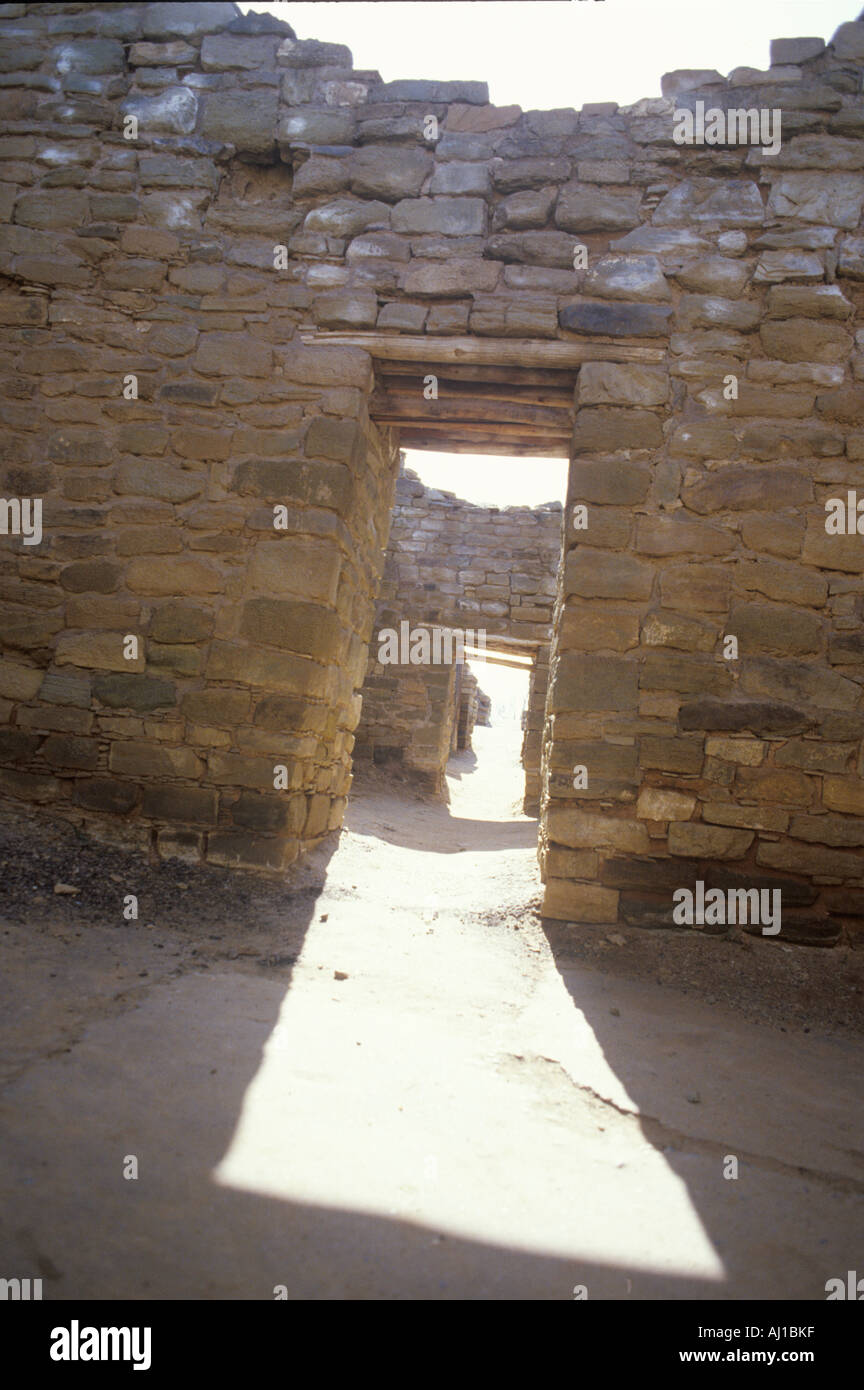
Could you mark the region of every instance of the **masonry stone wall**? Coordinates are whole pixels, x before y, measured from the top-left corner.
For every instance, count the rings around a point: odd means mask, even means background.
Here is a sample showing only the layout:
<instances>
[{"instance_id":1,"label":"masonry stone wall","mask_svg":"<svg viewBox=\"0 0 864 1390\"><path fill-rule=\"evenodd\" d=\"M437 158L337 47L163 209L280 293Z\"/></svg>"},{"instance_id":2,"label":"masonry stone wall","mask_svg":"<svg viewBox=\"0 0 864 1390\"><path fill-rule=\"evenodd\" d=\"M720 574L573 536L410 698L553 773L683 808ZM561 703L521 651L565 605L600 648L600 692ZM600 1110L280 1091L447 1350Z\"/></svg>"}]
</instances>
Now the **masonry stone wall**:
<instances>
[{"instance_id":1,"label":"masonry stone wall","mask_svg":"<svg viewBox=\"0 0 864 1390\"><path fill-rule=\"evenodd\" d=\"M671 889L695 881L783 883L784 937L826 943L862 925L864 536L826 530L826 502L864 496L864 138L864 24L849 19L831 41L781 39L766 71L669 73L660 98L545 113L490 106L483 83L386 82L354 69L343 46L296 40L286 24L211 4L0 6L0 347L3 498L44 500L42 542L5 535L0 560L0 783L5 794L157 852L277 868L340 822L398 464L399 435L369 413L381 337L410 339L420 383L454 334L485 350L482 361L579 364L564 556L546 710L541 845L547 914L569 920L668 921ZM782 146L675 143L676 110L779 109ZM535 424L557 434L568 413L553 405ZM517 414L502 401L502 445Z\"/></svg>"},{"instance_id":2,"label":"masonry stone wall","mask_svg":"<svg viewBox=\"0 0 864 1390\"><path fill-rule=\"evenodd\" d=\"M485 632L488 650L503 648L520 652L548 670L549 644L561 549L562 509L558 502L535 509L525 507L485 508L457 498L454 494L426 487L411 470L404 470L398 479L390 536L363 693L363 707L354 754L385 760L392 757L406 768L416 770L430 787L440 791L450 747L449 729L457 713L441 666L381 663L378 635L408 622L412 631L433 623L456 631ZM541 734L546 684L535 680L530 724L536 736L524 740L523 755L526 771L526 793L536 813L539 803Z\"/></svg>"}]
</instances>

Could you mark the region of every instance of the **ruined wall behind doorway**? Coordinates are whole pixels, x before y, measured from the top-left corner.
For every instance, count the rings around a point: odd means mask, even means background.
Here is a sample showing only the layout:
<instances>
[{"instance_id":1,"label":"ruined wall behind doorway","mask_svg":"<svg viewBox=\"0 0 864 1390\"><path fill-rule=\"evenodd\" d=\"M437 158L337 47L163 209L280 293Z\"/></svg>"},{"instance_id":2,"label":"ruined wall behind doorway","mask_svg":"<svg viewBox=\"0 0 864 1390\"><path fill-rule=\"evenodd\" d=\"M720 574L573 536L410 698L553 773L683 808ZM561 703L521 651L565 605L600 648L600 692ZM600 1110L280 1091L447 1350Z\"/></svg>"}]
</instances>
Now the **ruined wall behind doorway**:
<instances>
[{"instance_id":1,"label":"ruined wall behind doorway","mask_svg":"<svg viewBox=\"0 0 864 1390\"><path fill-rule=\"evenodd\" d=\"M441 787L450 745L449 730L454 712L445 667L380 663L378 634L407 620L411 628L433 623L456 630L486 631L489 649L512 647L533 660L529 719L522 747L526 777L526 809L535 814L539 808L540 752L554 602L561 549L562 508L560 502L538 507L485 508L426 485L409 469L398 477L389 544L375 618L354 755L392 759L417 772L436 790ZM477 662L474 675L482 681L483 664Z\"/></svg>"}]
</instances>

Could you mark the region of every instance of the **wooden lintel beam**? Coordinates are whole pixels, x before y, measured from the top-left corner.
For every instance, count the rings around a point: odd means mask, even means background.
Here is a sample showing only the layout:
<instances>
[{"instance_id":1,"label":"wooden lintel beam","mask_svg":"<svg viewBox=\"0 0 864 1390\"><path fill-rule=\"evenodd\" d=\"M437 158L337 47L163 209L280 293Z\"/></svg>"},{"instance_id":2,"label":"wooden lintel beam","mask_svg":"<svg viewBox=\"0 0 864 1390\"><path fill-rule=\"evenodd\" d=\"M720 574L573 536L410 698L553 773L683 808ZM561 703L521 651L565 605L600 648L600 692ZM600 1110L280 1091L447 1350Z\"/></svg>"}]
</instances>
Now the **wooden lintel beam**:
<instances>
[{"instance_id":1,"label":"wooden lintel beam","mask_svg":"<svg viewBox=\"0 0 864 1390\"><path fill-rule=\"evenodd\" d=\"M421 417L389 416L375 415L376 423L391 428L409 429L414 432L427 432L431 434L448 433L489 437L535 439L539 441L552 440L570 440L570 432L563 427L555 425L534 425L522 422L464 421L457 419L445 419L427 420Z\"/></svg>"},{"instance_id":2,"label":"wooden lintel beam","mask_svg":"<svg viewBox=\"0 0 864 1390\"><path fill-rule=\"evenodd\" d=\"M501 381L480 383L439 378L437 399L459 401L473 400L481 402L500 401L529 406L549 406L573 412L574 407L573 388L556 389L548 386L528 386ZM415 369L413 377L384 375L379 376L376 394L402 401L424 401L422 375Z\"/></svg>"},{"instance_id":3,"label":"wooden lintel beam","mask_svg":"<svg viewBox=\"0 0 864 1390\"><path fill-rule=\"evenodd\" d=\"M507 365L438 364L439 383L488 383L494 385L547 387L571 393L578 378L578 368L523 368ZM422 379L422 364L412 361L401 361L389 359L377 363L378 374L387 378L408 376L412 380Z\"/></svg>"},{"instance_id":4,"label":"wooden lintel beam","mask_svg":"<svg viewBox=\"0 0 864 1390\"><path fill-rule=\"evenodd\" d=\"M355 347L366 351L374 358L384 360L504 365L519 367L556 367L569 368L592 361L656 363L665 360L664 349L591 338L584 342L556 340L487 339L466 337L443 337L379 333L374 331L356 332L310 330L299 333L303 344Z\"/></svg>"},{"instance_id":5,"label":"wooden lintel beam","mask_svg":"<svg viewBox=\"0 0 864 1390\"><path fill-rule=\"evenodd\" d=\"M465 651L466 663L473 663L479 666L487 663L492 665L503 666L529 673L533 665L533 659L518 659L487 649L483 655L475 654L475 651L466 647Z\"/></svg>"},{"instance_id":6,"label":"wooden lintel beam","mask_svg":"<svg viewBox=\"0 0 864 1390\"><path fill-rule=\"evenodd\" d=\"M549 437L519 438L452 434L438 434L430 431L403 429L398 430L400 448L413 450L457 454L504 456L510 457L570 458L570 439Z\"/></svg>"},{"instance_id":7,"label":"wooden lintel beam","mask_svg":"<svg viewBox=\"0 0 864 1390\"><path fill-rule=\"evenodd\" d=\"M369 402L369 415L379 423L397 423L403 420L416 422L418 426L424 423L461 423L482 424L492 431L513 424L525 425L528 432L540 431L560 435L568 434L573 429L573 411L568 407L555 407L512 402L491 401L475 398L463 399L449 398L425 401L415 396L393 396L388 393L375 392Z\"/></svg>"}]
</instances>

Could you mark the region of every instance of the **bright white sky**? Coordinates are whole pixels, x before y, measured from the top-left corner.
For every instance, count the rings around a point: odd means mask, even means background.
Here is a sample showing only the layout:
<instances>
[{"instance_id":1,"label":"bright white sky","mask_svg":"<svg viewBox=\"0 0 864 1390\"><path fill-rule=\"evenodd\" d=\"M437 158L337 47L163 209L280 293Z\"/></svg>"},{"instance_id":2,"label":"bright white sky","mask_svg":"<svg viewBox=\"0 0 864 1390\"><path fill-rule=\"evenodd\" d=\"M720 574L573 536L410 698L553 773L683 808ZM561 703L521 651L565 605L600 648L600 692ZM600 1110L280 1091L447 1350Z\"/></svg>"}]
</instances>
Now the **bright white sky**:
<instances>
[{"instance_id":1,"label":"bright white sky","mask_svg":"<svg viewBox=\"0 0 864 1390\"><path fill-rule=\"evenodd\" d=\"M378 70L384 79L486 80L493 104L518 104L524 109L577 108L586 102L615 101L622 105L660 95L660 76L677 68L715 68L726 75L736 66L768 67L771 38L817 36L828 40L841 23L858 18L863 0L470 0L318 0L314 3L256 3L240 9L267 10L289 21L299 37L347 43L357 68ZM428 483L483 505L537 504L565 497L566 464L565 460L501 459L410 452L407 463Z\"/></svg>"}]
</instances>

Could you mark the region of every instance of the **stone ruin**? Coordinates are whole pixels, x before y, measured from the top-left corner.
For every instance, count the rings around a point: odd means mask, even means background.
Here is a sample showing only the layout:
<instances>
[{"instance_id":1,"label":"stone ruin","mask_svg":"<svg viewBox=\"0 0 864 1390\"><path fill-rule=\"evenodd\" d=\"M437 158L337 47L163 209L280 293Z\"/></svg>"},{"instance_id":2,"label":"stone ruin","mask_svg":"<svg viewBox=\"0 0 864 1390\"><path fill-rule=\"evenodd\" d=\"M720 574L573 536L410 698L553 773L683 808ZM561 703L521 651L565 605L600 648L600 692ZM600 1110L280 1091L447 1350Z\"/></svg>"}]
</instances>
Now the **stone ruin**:
<instances>
[{"instance_id":1,"label":"stone ruin","mask_svg":"<svg viewBox=\"0 0 864 1390\"><path fill-rule=\"evenodd\" d=\"M286 23L225 4L0 5L0 318L3 328L0 788L6 797L154 855L278 872L342 824L377 604L414 602L409 563L404 594L381 586L402 448L570 458L560 575L552 611L503 566L483 573L514 620L536 627L528 767L536 765L545 914L566 921L668 923L673 886L781 886L785 939L822 944L860 937L864 915L864 534L864 22L843 23L833 39L777 39L768 70L678 71L664 77L662 98L543 112L491 106L483 82L393 81L354 68L345 46L297 39ZM679 112L707 113L781 112L783 141L773 155L754 139L678 143ZM422 556L442 573L434 540ZM359 730L371 737L374 699Z\"/></svg>"},{"instance_id":2,"label":"stone ruin","mask_svg":"<svg viewBox=\"0 0 864 1390\"><path fill-rule=\"evenodd\" d=\"M408 621L413 629L426 626L482 635L489 657L530 672L529 717L522 748L525 783L524 810L535 816L540 806L542 730L548 681L549 653L561 550L562 508L557 502L535 509L525 507L485 508L425 486L409 469L398 478L388 549L374 624L354 756L397 761L434 791L441 791L449 752L471 746L470 733L455 735L453 727L474 719L461 709L464 683L477 685L476 675L460 676L456 665L381 664L374 635Z\"/></svg>"}]
</instances>

